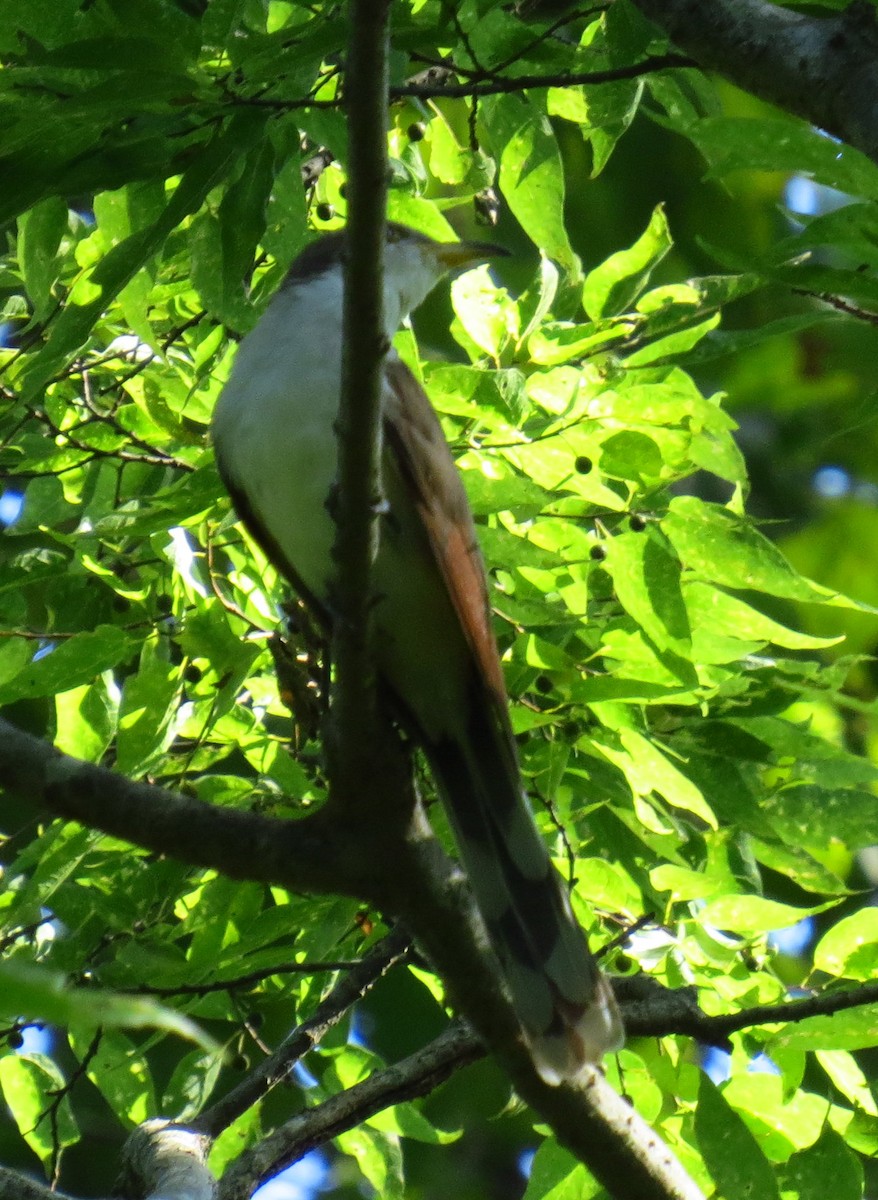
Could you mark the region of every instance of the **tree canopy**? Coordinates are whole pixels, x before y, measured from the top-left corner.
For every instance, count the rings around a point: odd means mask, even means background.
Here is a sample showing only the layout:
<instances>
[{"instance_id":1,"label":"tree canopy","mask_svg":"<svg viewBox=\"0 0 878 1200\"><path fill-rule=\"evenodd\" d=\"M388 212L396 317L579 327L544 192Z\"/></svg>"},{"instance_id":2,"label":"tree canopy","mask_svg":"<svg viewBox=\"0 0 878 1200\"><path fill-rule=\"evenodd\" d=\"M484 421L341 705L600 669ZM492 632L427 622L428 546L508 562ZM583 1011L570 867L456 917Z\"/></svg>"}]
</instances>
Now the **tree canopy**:
<instances>
[{"instance_id":1,"label":"tree canopy","mask_svg":"<svg viewBox=\"0 0 878 1200\"><path fill-rule=\"evenodd\" d=\"M304 1195L408 1197L724 1197L728 1200L857 1200L875 1190L878 919L870 902L878 828L876 424L878 121L873 95L878 27L872 0L787 7L762 0L620 0L577 7L545 0L300 3L295 0L32 0L0 7L0 218L2 225L0 387L0 865L0 1200L108 1195L120 1173L122 1195L238 1199L303 1159L317 1172ZM626 1046L577 1087L548 1088L534 1074L493 967L424 764L383 727L369 778L335 773L324 751L331 656L311 618L240 529L218 477L207 429L235 353L301 247L361 211L370 129L389 157L386 216L439 239L490 238L511 253L436 290L395 342L437 407L476 515L523 770L540 828L570 886L576 912L614 981L629 1033ZM388 69L353 33L387 8ZM354 711L333 725L335 743L362 742Z\"/></svg>"}]
</instances>

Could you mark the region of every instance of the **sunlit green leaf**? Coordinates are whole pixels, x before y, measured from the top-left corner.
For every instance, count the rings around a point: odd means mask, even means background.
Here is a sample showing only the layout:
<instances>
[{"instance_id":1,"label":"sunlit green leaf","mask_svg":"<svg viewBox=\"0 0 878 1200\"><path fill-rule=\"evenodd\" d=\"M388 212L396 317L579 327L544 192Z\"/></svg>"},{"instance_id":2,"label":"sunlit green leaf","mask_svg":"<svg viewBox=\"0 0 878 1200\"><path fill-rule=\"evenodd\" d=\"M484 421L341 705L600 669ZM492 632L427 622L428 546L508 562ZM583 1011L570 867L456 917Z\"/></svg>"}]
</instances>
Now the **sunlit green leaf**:
<instances>
[{"instance_id":1,"label":"sunlit green leaf","mask_svg":"<svg viewBox=\"0 0 878 1200\"><path fill-rule=\"evenodd\" d=\"M518 98L504 107L503 120L510 134L504 139L500 156L500 186L513 214L538 248L575 276L579 270L579 261L572 249L563 223L564 181L561 158L553 130L547 118L534 108L521 106Z\"/></svg>"},{"instance_id":2,"label":"sunlit green leaf","mask_svg":"<svg viewBox=\"0 0 878 1200\"><path fill-rule=\"evenodd\" d=\"M7 1054L0 1058L0 1086L5 1101L25 1141L44 1163L49 1165L58 1151L79 1141L79 1131L71 1108L69 1095L62 1094L66 1081L57 1064L47 1055L30 1053L26 1054Z\"/></svg>"},{"instance_id":3,"label":"sunlit green leaf","mask_svg":"<svg viewBox=\"0 0 878 1200\"><path fill-rule=\"evenodd\" d=\"M129 657L134 647L131 639L119 627L103 626L92 633L82 633L51 647L35 661L33 660L0 689L0 701L7 703L18 698L50 695L89 684L101 673Z\"/></svg>"},{"instance_id":4,"label":"sunlit green leaf","mask_svg":"<svg viewBox=\"0 0 878 1200\"><path fill-rule=\"evenodd\" d=\"M600 1194L600 1187L581 1163L553 1139L547 1138L541 1144L535 1156L523 1200L590 1200Z\"/></svg>"},{"instance_id":5,"label":"sunlit green leaf","mask_svg":"<svg viewBox=\"0 0 878 1200\"><path fill-rule=\"evenodd\" d=\"M833 976L865 980L874 978L878 964L878 911L869 906L842 919L823 935L814 950L814 966Z\"/></svg>"},{"instance_id":6,"label":"sunlit green leaf","mask_svg":"<svg viewBox=\"0 0 878 1200\"><path fill-rule=\"evenodd\" d=\"M703 923L740 934L766 932L791 926L804 918L832 906L830 904L806 908L799 908L754 895L730 895L711 899L698 914Z\"/></svg>"},{"instance_id":7,"label":"sunlit green leaf","mask_svg":"<svg viewBox=\"0 0 878 1200\"><path fill-rule=\"evenodd\" d=\"M615 316L628 310L646 286L653 270L670 250L672 242L664 209L660 205L655 210L645 231L629 249L617 252L599 266L590 271L583 285L583 305L592 320Z\"/></svg>"}]
</instances>

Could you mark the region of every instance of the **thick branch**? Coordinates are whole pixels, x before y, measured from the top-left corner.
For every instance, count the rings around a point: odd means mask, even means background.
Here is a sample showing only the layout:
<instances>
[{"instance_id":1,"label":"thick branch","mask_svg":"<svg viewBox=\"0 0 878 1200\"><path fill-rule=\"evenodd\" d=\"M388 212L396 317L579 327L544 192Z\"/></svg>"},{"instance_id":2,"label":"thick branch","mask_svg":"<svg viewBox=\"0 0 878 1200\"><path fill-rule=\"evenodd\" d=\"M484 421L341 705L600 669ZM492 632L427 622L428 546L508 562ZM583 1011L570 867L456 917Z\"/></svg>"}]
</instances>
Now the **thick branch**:
<instances>
[{"instance_id":1,"label":"thick branch","mask_svg":"<svg viewBox=\"0 0 878 1200\"><path fill-rule=\"evenodd\" d=\"M376 1072L366 1081L293 1118L264 1143L237 1164L221 1184L221 1200L236 1200L248 1191L316 1147L392 1105L426 1095L457 1070L483 1056L486 1051L477 1035L458 1021L427 1046L402 1062ZM694 1037L709 1044L724 1044L729 1033L759 1024L796 1021L878 1001L878 984L803 1000L756 1007L728 1015L708 1016L697 1007L695 988L667 989L646 975L616 981L617 998L621 1000L629 1034L636 1036L662 1036L672 1032ZM203 1118L196 1125L203 1128Z\"/></svg>"},{"instance_id":2,"label":"thick branch","mask_svg":"<svg viewBox=\"0 0 878 1200\"><path fill-rule=\"evenodd\" d=\"M8 1168L0 1166L0 1200L74 1200L69 1195L53 1189L47 1184L39 1182Z\"/></svg>"},{"instance_id":3,"label":"thick branch","mask_svg":"<svg viewBox=\"0 0 878 1200\"><path fill-rule=\"evenodd\" d=\"M143 1200L214 1200L216 1193L216 1181L206 1165L210 1144L209 1139L191 1129L160 1119L148 1120L133 1132L123 1148L120 1178L113 1193L118 1196L139 1197ZM0 1166L0 1200L74 1200L70 1196L9 1169Z\"/></svg>"},{"instance_id":4,"label":"thick branch","mask_svg":"<svg viewBox=\"0 0 878 1200\"><path fill-rule=\"evenodd\" d=\"M477 1038L465 1026L455 1023L426 1047L398 1063L372 1074L368 1079L332 1097L317 1107L297 1115L252 1149L242 1154L224 1176L220 1189L220 1200L247 1200L256 1186L316 1147L390 1106L427 1094L462 1066L483 1056L484 1050Z\"/></svg>"},{"instance_id":5,"label":"thick branch","mask_svg":"<svg viewBox=\"0 0 878 1200\"><path fill-rule=\"evenodd\" d=\"M154 1119L145 1122L134 1131L123 1149L123 1166L120 1181L115 1190L121 1196L142 1196L146 1200L214 1200L216 1193L216 1180L205 1164L211 1143L209 1139L191 1129L160 1119Z\"/></svg>"},{"instance_id":6,"label":"thick branch","mask_svg":"<svg viewBox=\"0 0 878 1200\"><path fill-rule=\"evenodd\" d=\"M755 1026L796 1023L815 1016L830 1016L839 1012L878 1003L878 983L865 983L857 987L771 1004L755 1006L732 1013L708 1015L698 1005L695 987L668 989L649 976L640 975L615 981L614 990L623 1010L627 1034L631 1036L663 1037L672 1034L690 1037L705 1044L726 1047L732 1034Z\"/></svg>"},{"instance_id":7,"label":"thick branch","mask_svg":"<svg viewBox=\"0 0 878 1200\"><path fill-rule=\"evenodd\" d=\"M167 854L194 865L214 868L234 878L278 883L301 889L357 894L357 888L340 873L338 854L345 841L344 829L328 830L320 814L297 821L279 820L210 805L151 785L132 781L100 767L71 758L0 718L0 785L55 814L124 839L155 852Z\"/></svg>"},{"instance_id":8,"label":"thick branch","mask_svg":"<svg viewBox=\"0 0 878 1200\"><path fill-rule=\"evenodd\" d=\"M337 676L331 702L330 775L334 801L338 789L350 797L355 783L366 784L365 804L374 808L369 781L375 781L384 745L393 741L393 732L379 714L370 634L372 606L371 571L377 545L381 490L379 469L381 404L384 358L389 348L384 318L383 259L386 234L389 18L390 0L350 0L345 95L349 139L347 251L344 294L342 386L338 422L338 486L333 505L337 526L334 549L337 570L333 598L334 621L332 651Z\"/></svg>"},{"instance_id":9,"label":"thick branch","mask_svg":"<svg viewBox=\"0 0 878 1200\"><path fill-rule=\"evenodd\" d=\"M632 0L639 9L703 67L715 70L738 86L801 117L878 160L878 30L874 8L865 0L855 0L844 11L828 17L803 15L764 0Z\"/></svg>"}]
</instances>

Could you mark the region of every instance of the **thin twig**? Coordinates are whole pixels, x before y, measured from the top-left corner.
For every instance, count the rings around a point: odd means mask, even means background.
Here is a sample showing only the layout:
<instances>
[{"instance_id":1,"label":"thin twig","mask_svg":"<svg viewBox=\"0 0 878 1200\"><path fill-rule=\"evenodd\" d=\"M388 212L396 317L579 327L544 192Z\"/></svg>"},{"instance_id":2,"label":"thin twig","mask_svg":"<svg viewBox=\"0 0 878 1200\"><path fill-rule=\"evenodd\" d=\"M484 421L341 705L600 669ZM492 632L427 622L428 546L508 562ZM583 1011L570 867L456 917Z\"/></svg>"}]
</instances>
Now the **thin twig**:
<instances>
[{"instance_id":1,"label":"thin twig","mask_svg":"<svg viewBox=\"0 0 878 1200\"><path fill-rule=\"evenodd\" d=\"M635 78L670 68L693 67L698 64L688 56L672 53L649 57L637 63L601 71L562 73L555 75L524 75L458 84L403 84L392 87L389 92L392 99L409 97L430 98L438 97L463 98L515 93L520 91L593 85Z\"/></svg>"},{"instance_id":2,"label":"thin twig","mask_svg":"<svg viewBox=\"0 0 878 1200\"><path fill-rule=\"evenodd\" d=\"M358 1002L391 967L404 959L409 950L410 938L404 930L396 929L378 944L339 981L310 1017L293 1031L271 1057L254 1069L246 1079L219 1101L204 1111L193 1125L199 1132L215 1137L275 1086L288 1077L292 1066L318 1042L333 1025L337 1024L354 1003Z\"/></svg>"}]
</instances>

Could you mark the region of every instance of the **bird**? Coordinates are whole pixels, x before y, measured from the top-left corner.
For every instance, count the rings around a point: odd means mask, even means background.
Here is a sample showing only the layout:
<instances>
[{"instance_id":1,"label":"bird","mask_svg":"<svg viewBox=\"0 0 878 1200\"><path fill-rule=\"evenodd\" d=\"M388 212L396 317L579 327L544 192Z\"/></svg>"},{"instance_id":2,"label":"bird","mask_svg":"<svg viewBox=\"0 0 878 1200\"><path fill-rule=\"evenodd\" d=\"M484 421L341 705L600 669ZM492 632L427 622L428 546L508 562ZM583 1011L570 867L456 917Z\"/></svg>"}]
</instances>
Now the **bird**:
<instances>
[{"instance_id":1,"label":"bird","mask_svg":"<svg viewBox=\"0 0 878 1200\"><path fill-rule=\"evenodd\" d=\"M379 686L423 751L451 825L460 858L537 1072L550 1085L569 1080L622 1044L623 1027L609 981L600 970L572 910L567 890L536 827L522 780L499 653L493 632L487 579L464 486L437 415L422 385L391 347L384 361L381 401L381 479L384 498L371 581L374 595L372 649ZM242 524L326 629L331 629L335 526L331 511L337 472L337 419L341 381L345 230L320 235L300 252L260 319L243 339L213 414L212 435L219 472ZM384 317L388 345L405 320L447 272L469 268L504 251L480 242L440 242L404 226L388 222L384 255Z\"/></svg>"}]
</instances>

